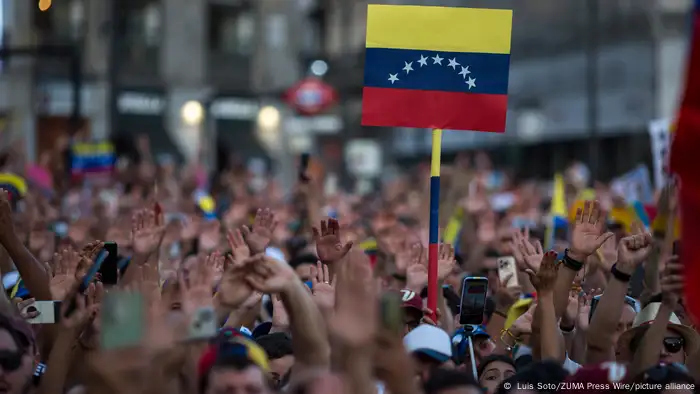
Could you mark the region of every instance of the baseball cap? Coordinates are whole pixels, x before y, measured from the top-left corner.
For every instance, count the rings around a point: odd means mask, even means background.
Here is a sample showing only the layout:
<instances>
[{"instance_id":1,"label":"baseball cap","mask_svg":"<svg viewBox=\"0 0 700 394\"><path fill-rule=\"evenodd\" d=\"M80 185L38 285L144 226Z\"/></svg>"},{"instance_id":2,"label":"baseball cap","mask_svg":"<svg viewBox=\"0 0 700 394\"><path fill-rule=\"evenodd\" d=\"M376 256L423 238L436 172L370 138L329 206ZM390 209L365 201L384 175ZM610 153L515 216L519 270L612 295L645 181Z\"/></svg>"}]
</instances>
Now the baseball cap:
<instances>
[{"instance_id":1,"label":"baseball cap","mask_svg":"<svg viewBox=\"0 0 700 394\"><path fill-rule=\"evenodd\" d=\"M407 289L401 290L402 302L402 308L407 308L414 309L422 313L423 309L423 300L418 293Z\"/></svg>"},{"instance_id":2,"label":"baseball cap","mask_svg":"<svg viewBox=\"0 0 700 394\"><path fill-rule=\"evenodd\" d=\"M491 338L490 336L486 331L484 325L477 325L469 332L462 327L456 330L452 337L451 342L453 346L455 355L454 354L456 364L462 364L465 355L467 355L469 342L468 339L471 335L472 338L481 337Z\"/></svg>"},{"instance_id":3,"label":"baseball cap","mask_svg":"<svg viewBox=\"0 0 700 394\"><path fill-rule=\"evenodd\" d=\"M564 382L567 383L562 390L558 391L561 393L588 393L592 394L599 393L607 393L614 383L623 382L627 376L627 369L625 365L614 362L607 362L597 364L584 366L578 369L576 373L567 377Z\"/></svg>"},{"instance_id":4,"label":"baseball cap","mask_svg":"<svg viewBox=\"0 0 700 394\"><path fill-rule=\"evenodd\" d=\"M198 365L198 374L200 378L206 376L209 371L219 362L231 358L240 358L245 359L262 370L266 374L270 372L269 362L266 354L262 347L261 347L249 337L237 330L227 330L221 332L216 343L209 346L201 356Z\"/></svg>"},{"instance_id":5,"label":"baseball cap","mask_svg":"<svg viewBox=\"0 0 700 394\"><path fill-rule=\"evenodd\" d=\"M405 335L403 341L406 350L410 353L420 353L430 357L440 362L448 361L452 356L452 346L449 334L443 330L435 326L426 324L422 324Z\"/></svg>"}]
</instances>

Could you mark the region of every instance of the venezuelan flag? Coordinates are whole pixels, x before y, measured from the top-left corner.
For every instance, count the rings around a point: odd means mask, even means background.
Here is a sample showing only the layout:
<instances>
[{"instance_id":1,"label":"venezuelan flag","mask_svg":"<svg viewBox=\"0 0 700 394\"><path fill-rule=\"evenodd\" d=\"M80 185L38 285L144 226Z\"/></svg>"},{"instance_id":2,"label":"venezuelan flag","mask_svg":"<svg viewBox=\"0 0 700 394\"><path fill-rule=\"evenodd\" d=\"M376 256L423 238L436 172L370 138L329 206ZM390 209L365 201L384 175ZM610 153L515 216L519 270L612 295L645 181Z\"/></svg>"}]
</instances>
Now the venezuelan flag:
<instances>
[{"instance_id":1,"label":"venezuelan flag","mask_svg":"<svg viewBox=\"0 0 700 394\"><path fill-rule=\"evenodd\" d=\"M458 207L450 218L444 231L443 236L443 243L447 243L452 245L455 250L455 254L459 254L459 247L462 228L462 224L464 217L464 210L462 207Z\"/></svg>"},{"instance_id":2,"label":"venezuelan flag","mask_svg":"<svg viewBox=\"0 0 700 394\"><path fill-rule=\"evenodd\" d=\"M114 146L107 141L92 143L75 143L71 148L71 170L73 176L80 176L98 174L111 173L114 167L115 159L115 153Z\"/></svg>"},{"instance_id":3,"label":"venezuelan flag","mask_svg":"<svg viewBox=\"0 0 700 394\"><path fill-rule=\"evenodd\" d=\"M370 238L362 242L361 242L359 246L369 258L373 268L376 264L378 247L378 245L375 239Z\"/></svg>"},{"instance_id":4,"label":"venezuelan flag","mask_svg":"<svg viewBox=\"0 0 700 394\"><path fill-rule=\"evenodd\" d=\"M411 6L369 5L367 17L366 52L362 116L362 124L368 126L407 127L501 132L505 132L512 23L512 10Z\"/></svg>"},{"instance_id":5,"label":"venezuelan flag","mask_svg":"<svg viewBox=\"0 0 700 394\"><path fill-rule=\"evenodd\" d=\"M681 103L677 125L672 140L671 146L670 169L680 177L680 185L679 201L681 214L680 218L682 241L681 256L685 269L685 278L686 305L688 310L695 319L700 318L700 286L695 285L700 274L700 221L700 176L697 171L697 157L700 150L700 0L696 0L692 16L693 26L686 73L686 81L684 95Z\"/></svg>"}]
</instances>

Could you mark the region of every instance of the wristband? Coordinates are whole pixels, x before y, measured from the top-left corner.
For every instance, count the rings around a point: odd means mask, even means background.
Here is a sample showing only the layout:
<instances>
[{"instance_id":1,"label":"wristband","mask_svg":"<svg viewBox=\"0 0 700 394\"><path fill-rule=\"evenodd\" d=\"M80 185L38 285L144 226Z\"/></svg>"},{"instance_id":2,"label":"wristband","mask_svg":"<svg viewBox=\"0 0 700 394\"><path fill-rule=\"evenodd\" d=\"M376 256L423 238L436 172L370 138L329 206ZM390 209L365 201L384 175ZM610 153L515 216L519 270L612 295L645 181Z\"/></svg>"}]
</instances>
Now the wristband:
<instances>
[{"instance_id":1,"label":"wristband","mask_svg":"<svg viewBox=\"0 0 700 394\"><path fill-rule=\"evenodd\" d=\"M573 259L569 256L569 249L566 249L562 263L568 268L574 271L580 271L583 267L583 263Z\"/></svg>"},{"instance_id":2,"label":"wristband","mask_svg":"<svg viewBox=\"0 0 700 394\"><path fill-rule=\"evenodd\" d=\"M505 319L507 319L507 314L498 310L494 310L493 314L503 317Z\"/></svg>"},{"instance_id":3,"label":"wristband","mask_svg":"<svg viewBox=\"0 0 700 394\"><path fill-rule=\"evenodd\" d=\"M620 271L616 268L617 263L613 265L611 269L611 273L618 281L626 283L630 281L632 275L627 274Z\"/></svg>"},{"instance_id":4,"label":"wristband","mask_svg":"<svg viewBox=\"0 0 700 394\"><path fill-rule=\"evenodd\" d=\"M402 281L406 281L407 279L408 278L404 275L398 274L399 273L395 273L391 275L393 278Z\"/></svg>"},{"instance_id":5,"label":"wristband","mask_svg":"<svg viewBox=\"0 0 700 394\"><path fill-rule=\"evenodd\" d=\"M570 333L574 331L575 329L575 325L571 325L573 326L567 327L561 326L559 327L562 332L565 333Z\"/></svg>"}]
</instances>

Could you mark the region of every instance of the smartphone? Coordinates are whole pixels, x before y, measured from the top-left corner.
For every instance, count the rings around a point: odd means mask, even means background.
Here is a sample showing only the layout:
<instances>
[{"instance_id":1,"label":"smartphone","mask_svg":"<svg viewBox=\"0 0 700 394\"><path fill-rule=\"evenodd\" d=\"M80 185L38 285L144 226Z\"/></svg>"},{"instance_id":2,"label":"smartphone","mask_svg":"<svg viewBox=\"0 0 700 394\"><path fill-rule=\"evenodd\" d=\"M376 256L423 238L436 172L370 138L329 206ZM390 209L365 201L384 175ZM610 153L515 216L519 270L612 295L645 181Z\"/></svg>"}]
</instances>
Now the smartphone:
<instances>
[{"instance_id":1,"label":"smartphone","mask_svg":"<svg viewBox=\"0 0 700 394\"><path fill-rule=\"evenodd\" d=\"M98 271L100 274L100 279L103 284L108 285L115 285L118 283L119 273L119 263L118 246L116 242L104 242L104 249L108 254L102 263Z\"/></svg>"},{"instance_id":2,"label":"smartphone","mask_svg":"<svg viewBox=\"0 0 700 394\"><path fill-rule=\"evenodd\" d=\"M484 310L486 302L486 297L488 289L488 279L484 277L465 277L463 281L460 305L460 325L478 325L483 323Z\"/></svg>"},{"instance_id":3,"label":"smartphone","mask_svg":"<svg viewBox=\"0 0 700 394\"><path fill-rule=\"evenodd\" d=\"M68 233L68 227L67 223L59 221L60 222L54 222L51 229L59 239L62 239L66 237Z\"/></svg>"},{"instance_id":4,"label":"smartphone","mask_svg":"<svg viewBox=\"0 0 700 394\"><path fill-rule=\"evenodd\" d=\"M93 264L88 271L80 284L78 292L76 295L76 297L82 297L92 281L94 280L96 274L99 272L102 265L109 255L109 253L106 249L102 249L95 260ZM69 304L65 312L65 316L70 316L75 310L77 306L75 297L74 297L69 300Z\"/></svg>"},{"instance_id":5,"label":"smartphone","mask_svg":"<svg viewBox=\"0 0 700 394\"><path fill-rule=\"evenodd\" d=\"M308 182L309 180L308 176L306 174L309 165L310 157L309 153L303 153L300 155L299 176L299 180L302 182Z\"/></svg>"},{"instance_id":6,"label":"smartphone","mask_svg":"<svg viewBox=\"0 0 700 394\"><path fill-rule=\"evenodd\" d=\"M101 346L105 349L111 349L135 346L140 344L145 334L145 311L143 297L140 293L131 293L120 291L112 291L105 294L101 310L101 330L100 334Z\"/></svg>"},{"instance_id":7,"label":"smartphone","mask_svg":"<svg viewBox=\"0 0 700 394\"><path fill-rule=\"evenodd\" d=\"M34 386L39 386L42 377L45 372L46 368L46 364L39 362L41 363L38 363L35 369L33 374L33 378L32 378Z\"/></svg>"},{"instance_id":8,"label":"smartphone","mask_svg":"<svg viewBox=\"0 0 700 394\"><path fill-rule=\"evenodd\" d=\"M58 323L60 320L62 301L37 301L27 306L23 312L33 311L35 310L39 312L39 315L34 318L26 320L31 324L51 324Z\"/></svg>"},{"instance_id":9,"label":"smartphone","mask_svg":"<svg viewBox=\"0 0 700 394\"><path fill-rule=\"evenodd\" d=\"M189 327L189 331L188 340L206 340L217 336L218 332L218 324L215 311L213 307L204 307L196 310Z\"/></svg>"},{"instance_id":10,"label":"smartphone","mask_svg":"<svg viewBox=\"0 0 700 394\"><path fill-rule=\"evenodd\" d=\"M513 256L506 256L504 257L499 257L497 260L497 266L500 284L505 284L506 287L513 287L518 286L518 272L515 259Z\"/></svg>"},{"instance_id":11,"label":"smartphone","mask_svg":"<svg viewBox=\"0 0 700 394\"><path fill-rule=\"evenodd\" d=\"M401 332L404 323L403 318L403 311L401 307L402 301L399 293L390 292L384 294L381 299L380 310L381 314L380 319L383 328L392 332Z\"/></svg>"},{"instance_id":12,"label":"smartphone","mask_svg":"<svg viewBox=\"0 0 700 394\"><path fill-rule=\"evenodd\" d=\"M631 307L638 313L640 312L640 307L636 299L629 296L625 296L625 303ZM598 295L593 297L591 301L591 305L589 313L589 321L591 320L599 302L601 295Z\"/></svg>"}]
</instances>

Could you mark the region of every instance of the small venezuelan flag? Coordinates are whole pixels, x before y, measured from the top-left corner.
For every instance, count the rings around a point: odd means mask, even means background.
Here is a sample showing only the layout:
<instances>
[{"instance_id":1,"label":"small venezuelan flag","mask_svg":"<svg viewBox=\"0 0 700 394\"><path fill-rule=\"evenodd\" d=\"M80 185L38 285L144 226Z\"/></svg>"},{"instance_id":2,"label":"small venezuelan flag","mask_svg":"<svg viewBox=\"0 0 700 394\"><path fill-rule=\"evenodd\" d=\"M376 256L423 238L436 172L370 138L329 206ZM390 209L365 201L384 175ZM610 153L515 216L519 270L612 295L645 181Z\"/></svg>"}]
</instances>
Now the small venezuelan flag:
<instances>
[{"instance_id":1,"label":"small venezuelan flag","mask_svg":"<svg viewBox=\"0 0 700 394\"><path fill-rule=\"evenodd\" d=\"M10 199L15 202L21 199L26 195L27 191L27 184L24 178L12 173L0 173L0 188L5 189L8 193Z\"/></svg>"},{"instance_id":2,"label":"small venezuelan flag","mask_svg":"<svg viewBox=\"0 0 700 394\"><path fill-rule=\"evenodd\" d=\"M71 172L74 177L78 177L109 174L113 171L115 160L115 153L114 146L107 140L102 142L76 143L71 147Z\"/></svg>"},{"instance_id":3,"label":"small venezuelan flag","mask_svg":"<svg viewBox=\"0 0 700 394\"><path fill-rule=\"evenodd\" d=\"M366 54L363 97L362 124L368 126L406 127L501 132L505 132L512 23L512 10L414 6L369 5L367 17Z\"/></svg>"}]
</instances>

